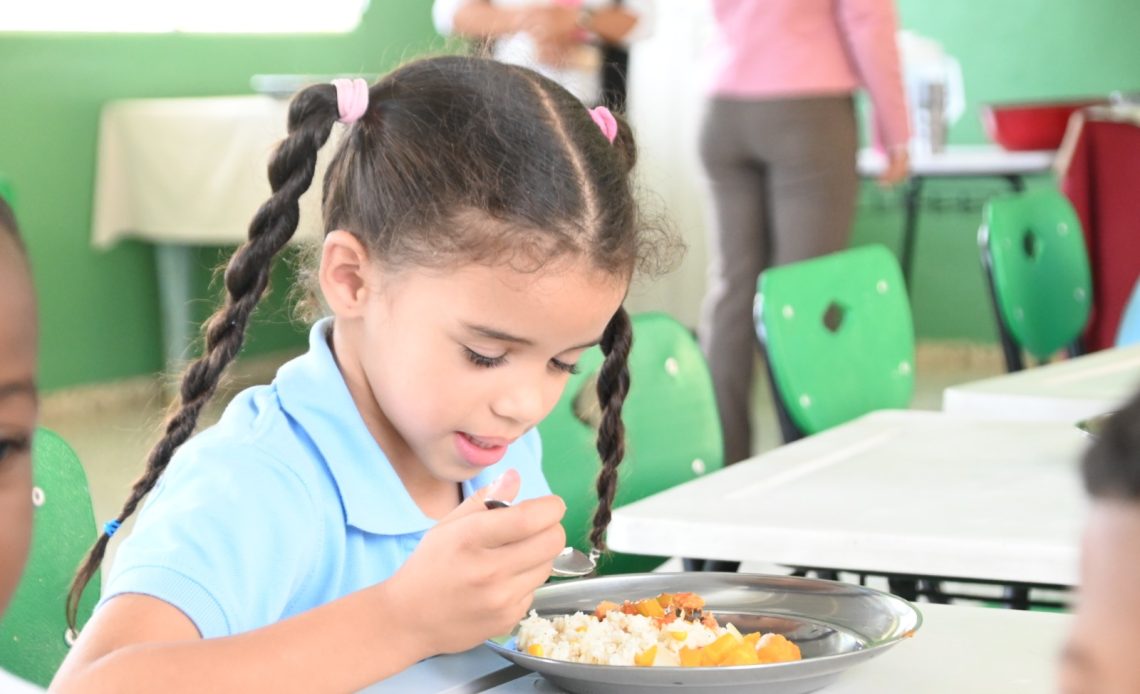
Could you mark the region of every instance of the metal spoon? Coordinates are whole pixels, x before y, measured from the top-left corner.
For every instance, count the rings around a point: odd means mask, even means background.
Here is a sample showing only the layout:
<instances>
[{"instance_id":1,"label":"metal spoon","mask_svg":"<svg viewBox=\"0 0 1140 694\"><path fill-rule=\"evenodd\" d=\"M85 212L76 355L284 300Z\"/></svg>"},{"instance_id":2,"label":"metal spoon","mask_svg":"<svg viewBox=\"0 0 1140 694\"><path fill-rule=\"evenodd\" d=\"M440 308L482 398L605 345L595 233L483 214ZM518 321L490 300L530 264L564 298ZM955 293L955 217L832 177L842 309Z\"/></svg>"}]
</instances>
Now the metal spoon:
<instances>
[{"instance_id":1,"label":"metal spoon","mask_svg":"<svg viewBox=\"0 0 1140 694\"><path fill-rule=\"evenodd\" d=\"M591 549L589 556L572 547L565 547L555 558L551 572L552 577L566 578L586 576L595 570L597 561L600 554L596 549ZM485 507L491 510L510 507L510 502L493 499L485 499Z\"/></svg>"}]
</instances>

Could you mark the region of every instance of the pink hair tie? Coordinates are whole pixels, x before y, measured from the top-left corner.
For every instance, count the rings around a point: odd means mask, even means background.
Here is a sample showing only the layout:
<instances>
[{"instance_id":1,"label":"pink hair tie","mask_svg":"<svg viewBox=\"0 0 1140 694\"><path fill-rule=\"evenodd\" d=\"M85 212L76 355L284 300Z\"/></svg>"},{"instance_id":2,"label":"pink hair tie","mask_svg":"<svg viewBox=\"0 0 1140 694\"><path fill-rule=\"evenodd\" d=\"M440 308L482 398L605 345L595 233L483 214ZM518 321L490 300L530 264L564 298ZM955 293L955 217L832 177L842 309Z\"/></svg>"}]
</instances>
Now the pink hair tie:
<instances>
[{"instance_id":1,"label":"pink hair tie","mask_svg":"<svg viewBox=\"0 0 1140 694\"><path fill-rule=\"evenodd\" d=\"M610 143L612 144L618 132L618 125L615 118L609 109L604 106L600 106L589 110L590 116Z\"/></svg>"},{"instance_id":2,"label":"pink hair tie","mask_svg":"<svg viewBox=\"0 0 1140 694\"><path fill-rule=\"evenodd\" d=\"M333 79L332 84L336 87L339 116L338 121L347 124L355 123L367 110L369 93L367 82L361 78L349 79Z\"/></svg>"}]
</instances>

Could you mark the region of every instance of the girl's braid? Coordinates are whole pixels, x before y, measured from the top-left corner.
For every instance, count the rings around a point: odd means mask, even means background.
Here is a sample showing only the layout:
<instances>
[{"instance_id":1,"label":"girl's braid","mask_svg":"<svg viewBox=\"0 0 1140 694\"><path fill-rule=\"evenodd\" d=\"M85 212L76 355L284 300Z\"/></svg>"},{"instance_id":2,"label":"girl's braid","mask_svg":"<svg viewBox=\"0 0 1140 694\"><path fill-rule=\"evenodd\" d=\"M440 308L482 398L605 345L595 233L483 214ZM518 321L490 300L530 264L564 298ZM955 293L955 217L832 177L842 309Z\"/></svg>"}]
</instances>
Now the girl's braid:
<instances>
[{"instance_id":1,"label":"girl's braid","mask_svg":"<svg viewBox=\"0 0 1140 694\"><path fill-rule=\"evenodd\" d=\"M624 456L624 425L621 418L621 410L630 385L628 360L633 338L630 319L624 308L619 308L607 326L600 344L605 358L598 375L597 392L602 412L596 445L601 459L602 465L596 484L599 502L593 519L590 542L596 551L605 550L604 536L612 515L612 508L617 482L617 469Z\"/></svg>"},{"instance_id":2,"label":"girl's braid","mask_svg":"<svg viewBox=\"0 0 1140 694\"><path fill-rule=\"evenodd\" d=\"M144 472L132 485L131 493L115 520L116 526L131 516L147 493L154 487L176 451L194 432L201 412L216 390L225 369L240 352L249 320L268 284L273 259L292 237L299 223L299 198L310 187L315 171L318 152L327 140L338 114L334 86L319 85L299 94L290 107L287 137L279 144L269 165L269 180L273 193L257 212L250 225L248 239L231 257L223 277L227 294L225 304L208 320L205 330L205 353L188 367L182 376L179 407L165 422L163 436L150 452ZM79 600L85 587L102 563L111 534L104 530L86 556L73 580L66 604L67 624L75 630Z\"/></svg>"}]
</instances>

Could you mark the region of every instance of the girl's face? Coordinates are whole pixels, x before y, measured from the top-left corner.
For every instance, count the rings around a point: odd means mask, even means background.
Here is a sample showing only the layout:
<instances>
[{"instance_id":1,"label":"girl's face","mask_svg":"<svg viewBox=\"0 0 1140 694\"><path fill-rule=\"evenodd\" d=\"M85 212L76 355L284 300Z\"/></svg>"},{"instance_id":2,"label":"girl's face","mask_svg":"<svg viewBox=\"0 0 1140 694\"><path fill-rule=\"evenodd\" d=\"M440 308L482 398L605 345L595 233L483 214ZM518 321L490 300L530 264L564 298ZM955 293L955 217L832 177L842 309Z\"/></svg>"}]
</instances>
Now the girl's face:
<instances>
[{"instance_id":1,"label":"girl's face","mask_svg":"<svg viewBox=\"0 0 1140 694\"><path fill-rule=\"evenodd\" d=\"M32 524L32 476L30 446L38 415L38 401L35 383L36 367L36 319L31 280L24 257L9 234L0 229L0 614L4 610L19 581L29 547Z\"/></svg>"},{"instance_id":2,"label":"girl's face","mask_svg":"<svg viewBox=\"0 0 1140 694\"><path fill-rule=\"evenodd\" d=\"M403 480L425 469L435 481L455 482L473 478L481 469L500 461L509 444L540 422L556 404L583 350L598 343L608 322L621 305L629 283L597 270L583 262L567 260L535 272L519 272L505 266L468 265L457 270L404 269L393 275L378 271L360 321L357 355L376 408L364 415Z\"/></svg>"}]
</instances>

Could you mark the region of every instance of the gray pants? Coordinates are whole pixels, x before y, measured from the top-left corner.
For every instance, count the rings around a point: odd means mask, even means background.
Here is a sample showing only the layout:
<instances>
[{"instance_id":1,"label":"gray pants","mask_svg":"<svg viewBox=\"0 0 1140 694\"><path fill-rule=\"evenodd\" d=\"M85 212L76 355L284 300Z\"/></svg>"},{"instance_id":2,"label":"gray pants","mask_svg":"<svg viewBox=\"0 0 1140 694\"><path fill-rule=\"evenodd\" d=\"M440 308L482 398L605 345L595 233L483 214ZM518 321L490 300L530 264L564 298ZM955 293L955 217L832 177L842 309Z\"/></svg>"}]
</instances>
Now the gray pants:
<instances>
[{"instance_id":1,"label":"gray pants","mask_svg":"<svg viewBox=\"0 0 1140 694\"><path fill-rule=\"evenodd\" d=\"M709 104L701 134L701 153L714 202L710 238L709 289L702 308L700 337L712 374L725 440L726 464L749 457L751 450L751 393L757 344L752 311L758 276L766 268L841 250L847 245L853 218L857 185L855 164L857 143L853 99L848 95L753 101L714 99Z\"/></svg>"}]
</instances>

